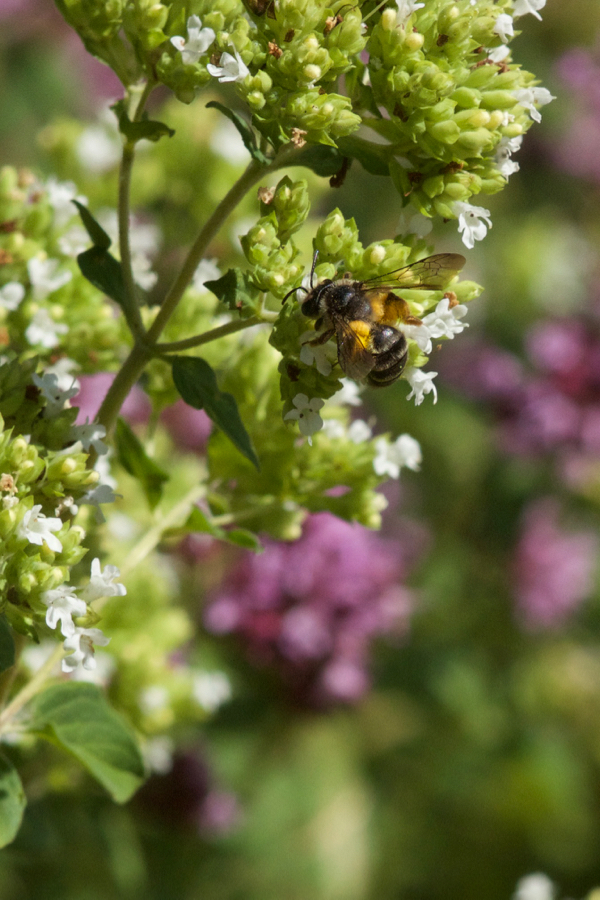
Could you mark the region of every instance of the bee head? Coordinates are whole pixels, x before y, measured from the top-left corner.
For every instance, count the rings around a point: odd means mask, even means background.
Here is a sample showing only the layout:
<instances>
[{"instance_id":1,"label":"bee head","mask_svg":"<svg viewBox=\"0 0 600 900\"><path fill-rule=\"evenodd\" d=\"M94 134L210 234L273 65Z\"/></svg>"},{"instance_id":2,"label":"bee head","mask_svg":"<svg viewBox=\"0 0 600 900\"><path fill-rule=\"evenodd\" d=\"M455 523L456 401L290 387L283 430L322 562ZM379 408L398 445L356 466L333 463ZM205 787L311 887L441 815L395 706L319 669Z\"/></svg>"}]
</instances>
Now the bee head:
<instances>
[{"instance_id":1,"label":"bee head","mask_svg":"<svg viewBox=\"0 0 600 900\"><path fill-rule=\"evenodd\" d=\"M327 292L327 288L332 284L331 280L327 279L312 289L301 303L301 310L304 315L310 318L317 318L327 311L323 307Z\"/></svg>"}]
</instances>

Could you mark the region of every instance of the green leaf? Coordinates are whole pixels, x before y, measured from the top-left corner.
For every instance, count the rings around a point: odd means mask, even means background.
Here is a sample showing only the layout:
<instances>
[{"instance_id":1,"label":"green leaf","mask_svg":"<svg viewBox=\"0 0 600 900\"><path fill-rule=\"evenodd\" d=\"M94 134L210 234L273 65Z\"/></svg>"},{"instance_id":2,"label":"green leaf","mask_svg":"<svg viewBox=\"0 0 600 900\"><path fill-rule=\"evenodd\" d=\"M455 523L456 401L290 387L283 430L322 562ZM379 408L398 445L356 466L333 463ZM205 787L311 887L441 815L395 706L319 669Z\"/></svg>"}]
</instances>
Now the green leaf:
<instances>
[{"instance_id":1,"label":"green leaf","mask_svg":"<svg viewBox=\"0 0 600 900\"><path fill-rule=\"evenodd\" d=\"M213 422L222 430L242 454L260 470L259 463L247 432L241 420L235 399L232 395L219 390L214 371L206 361L198 357L174 356L172 360L173 379L176 387L185 402L196 409L204 409Z\"/></svg>"},{"instance_id":2,"label":"green leaf","mask_svg":"<svg viewBox=\"0 0 600 900\"><path fill-rule=\"evenodd\" d=\"M210 520L196 505L191 511L186 521L182 526L170 529L163 533L165 537L179 537L191 533L205 533L216 539L257 552L262 552L264 548L255 534L247 529L232 529L228 531L213 524Z\"/></svg>"},{"instance_id":3,"label":"green leaf","mask_svg":"<svg viewBox=\"0 0 600 900\"><path fill-rule=\"evenodd\" d=\"M85 206L76 200L70 201L77 207L84 226L94 245L104 250L108 250L111 245L111 239Z\"/></svg>"},{"instance_id":4,"label":"green leaf","mask_svg":"<svg viewBox=\"0 0 600 900\"><path fill-rule=\"evenodd\" d=\"M120 263L105 249L95 246L78 255L77 260L81 271L85 278L89 281L99 290L115 301L122 309L126 309L128 305Z\"/></svg>"},{"instance_id":5,"label":"green leaf","mask_svg":"<svg viewBox=\"0 0 600 900\"><path fill-rule=\"evenodd\" d=\"M343 163L343 156L335 147L320 144L316 145L308 145L300 151L294 159L294 165L304 166L310 169L318 175L324 177L330 177L338 173Z\"/></svg>"},{"instance_id":6,"label":"green leaf","mask_svg":"<svg viewBox=\"0 0 600 900\"><path fill-rule=\"evenodd\" d=\"M26 804L26 800L21 781L16 770L9 760L2 754L0 754L0 848L5 847L13 841L19 830Z\"/></svg>"},{"instance_id":7,"label":"green leaf","mask_svg":"<svg viewBox=\"0 0 600 900\"><path fill-rule=\"evenodd\" d=\"M258 148L255 134L247 120L235 111L216 101L211 101L206 104L206 108L215 108L229 119L234 125L238 131L246 148L252 157L254 159L264 165L268 165L270 161L268 157Z\"/></svg>"},{"instance_id":8,"label":"green leaf","mask_svg":"<svg viewBox=\"0 0 600 900\"><path fill-rule=\"evenodd\" d=\"M51 687L36 697L32 705L33 718L32 729L36 732L75 756L96 780L100 782L118 803L126 802L144 781L144 765L136 740L121 716L110 707L103 694L97 686L81 682L70 682Z\"/></svg>"},{"instance_id":9,"label":"green leaf","mask_svg":"<svg viewBox=\"0 0 600 900\"><path fill-rule=\"evenodd\" d=\"M111 107L115 112L118 118L119 125L119 129L129 142L136 142L142 139L146 139L155 142L164 136L172 137L175 133L175 131L160 121L149 120L146 113L141 121L132 122L129 118L126 111L124 101L120 100Z\"/></svg>"},{"instance_id":10,"label":"green leaf","mask_svg":"<svg viewBox=\"0 0 600 900\"><path fill-rule=\"evenodd\" d=\"M127 472L140 481L150 507L154 509L161 498L163 485L169 478L168 474L162 469L147 455L143 446L129 426L123 419L119 418L116 426L115 439L118 459Z\"/></svg>"},{"instance_id":11,"label":"green leaf","mask_svg":"<svg viewBox=\"0 0 600 900\"><path fill-rule=\"evenodd\" d=\"M354 135L351 135L337 139L338 147L343 155L357 160L368 173L381 176L389 176L390 172L387 158L389 150L385 145L377 144Z\"/></svg>"},{"instance_id":12,"label":"green leaf","mask_svg":"<svg viewBox=\"0 0 600 900\"><path fill-rule=\"evenodd\" d=\"M243 318L256 314L260 301L260 292L249 280L247 274L238 268L231 268L221 278L205 282L204 286L218 297L229 309L238 311Z\"/></svg>"},{"instance_id":13,"label":"green leaf","mask_svg":"<svg viewBox=\"0 0 600 900\"><path fill-rule=\"evenodd\" d=\"M12 630L6 617L3 613L0 617L0 672L4 672L15 664L15 651L14 642L12 634Z\"/></svg>"}]
</instances>

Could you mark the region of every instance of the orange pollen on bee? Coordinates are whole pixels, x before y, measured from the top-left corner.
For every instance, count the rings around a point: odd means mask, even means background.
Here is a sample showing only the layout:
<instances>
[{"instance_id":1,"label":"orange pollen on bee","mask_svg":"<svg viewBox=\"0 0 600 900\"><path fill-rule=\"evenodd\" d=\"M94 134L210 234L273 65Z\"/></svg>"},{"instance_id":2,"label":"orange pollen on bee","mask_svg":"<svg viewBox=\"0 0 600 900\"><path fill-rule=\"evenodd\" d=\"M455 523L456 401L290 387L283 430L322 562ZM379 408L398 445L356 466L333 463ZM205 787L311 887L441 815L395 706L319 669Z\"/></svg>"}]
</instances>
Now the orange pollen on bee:
<instances>
[{"instance_id":1,"label":"orange pollen on bee","mask_svg":"<svg viewBox=\"0 0 600 900\"><path fill-rule=\"evenodd\" d=\"M350 327L359 338L368 338L370 334L371 328L370 324L362 320L354 320L349 323Z\"/></svg>"}]
</instances>

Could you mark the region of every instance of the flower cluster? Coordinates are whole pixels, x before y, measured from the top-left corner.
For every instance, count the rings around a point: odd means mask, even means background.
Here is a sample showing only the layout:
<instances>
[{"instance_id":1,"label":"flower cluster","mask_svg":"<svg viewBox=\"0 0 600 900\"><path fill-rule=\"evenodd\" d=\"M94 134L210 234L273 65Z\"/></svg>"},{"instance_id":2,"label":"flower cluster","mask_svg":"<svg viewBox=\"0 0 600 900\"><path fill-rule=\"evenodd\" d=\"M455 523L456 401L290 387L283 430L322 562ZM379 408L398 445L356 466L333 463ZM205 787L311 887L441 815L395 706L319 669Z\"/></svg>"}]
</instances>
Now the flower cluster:
<instances>
[{"instance_id":1,"label":"flower cluster","mask_svg":"<svg viewBox=\"0 0 600 900\"><path fill-rule=\"evenodd\" d=\"M407 572L407 555L397 543L377 537L358 525L345 523L326 513L308 518L301 539L289 545L269 541L262 555L244 557L209 603L205 613L205 622L210 631L220 634L235 634L242 642L249 657L258 664L274 666L297 698L310 704L325 705L356 702L369 686L368 661L370 640L379 634L404 634L413 603L411 593L398 582Z\"/></svg>"},{"instance_id":2,"label":"flower cluster","mask_svg":"<svg viewBox=\"0 0 600 900\"><path fill-rule=\"evenodd\" d=\"M600 62L597 56L584 49L577 49L565 54L559 61L558 72L569 91L569 108L572 110L569 123L556 147L551 151L557 164L568 173L588 179L596 183L600 182L600 164L596 150L600 136L600 91L599 86Z\"/></svg>"}]
</instances>

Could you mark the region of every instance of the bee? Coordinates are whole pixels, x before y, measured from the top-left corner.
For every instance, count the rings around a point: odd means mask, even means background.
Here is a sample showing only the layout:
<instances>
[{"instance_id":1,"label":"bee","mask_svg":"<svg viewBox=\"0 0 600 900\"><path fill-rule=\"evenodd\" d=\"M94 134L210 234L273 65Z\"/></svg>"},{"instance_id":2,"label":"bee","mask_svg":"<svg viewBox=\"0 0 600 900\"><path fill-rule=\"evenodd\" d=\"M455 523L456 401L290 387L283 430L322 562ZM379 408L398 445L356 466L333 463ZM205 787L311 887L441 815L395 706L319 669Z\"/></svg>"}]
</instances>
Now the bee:
<instances>
[{"instance_id":1,"label":"bee","mask_svg":"<svg viewBox=\"0 0 600 900\"><path fill-rule=\"evenodd\" d=\"M315 320L315 330L321 332L311 343L316 345L324 343L335 335L337 343L338 361L343 373L356 380L365 380L373 387L383 387L391 384L399 378L405 368L408 356L408 345L405 335L394 325L400 321L410 325L421 325L421 320L411 315L408 303L394 292L398 289L444 290L449 281L462 269L466 261L462 255L451 253L436 254L404 267L364 281L359 281L346 277L337 280L327 279L314 286L313 280L317 257L315 252L310 279L311 289L297 288L306 291L306 296L300 304L303 315Z\"/></svg>"}]
</instances>

